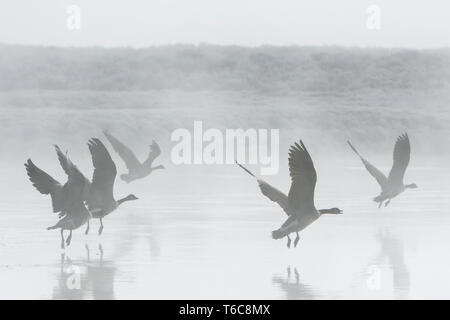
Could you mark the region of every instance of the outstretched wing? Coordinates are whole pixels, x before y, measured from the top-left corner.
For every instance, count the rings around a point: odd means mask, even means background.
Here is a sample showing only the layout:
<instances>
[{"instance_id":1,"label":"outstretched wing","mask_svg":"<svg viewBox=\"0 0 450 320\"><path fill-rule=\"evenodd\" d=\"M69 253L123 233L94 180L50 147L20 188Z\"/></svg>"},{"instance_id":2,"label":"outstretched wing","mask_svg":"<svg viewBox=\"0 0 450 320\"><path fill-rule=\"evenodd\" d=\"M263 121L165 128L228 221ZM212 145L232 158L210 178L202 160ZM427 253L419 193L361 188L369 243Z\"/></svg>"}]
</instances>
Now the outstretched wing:
<instances>
[{"instance_id":1,"label":"outstretched wing","mask_svg":"<svg viewBox=\"0 0 450 320\"><path fill-rule=\"evenodd\" d=\"M68 176L70 172L69 168L71 164L70 160L68 159L67 155L62 152L58 145L55 144L54 146L58 157L59 162L64 171Z\"/></svg>"},{"instance_id":2,"label":"outstretched wing","mask_svg":"<svg viewBox=\"0 0 450 320\"><path fill-rule=\"evenodd\" d=\"M25 164L26 171L29 178L34 187L42 194L51 194L53 212L57 213L63 210L64 202L62 198L62 185L48 174L39 168L30 160L29 158Z\"/></svg>"},{"instance_id":3,"label":"outstretched wing","mask_svg":"<svg viewBox=\"0 0 450 320\"><path fill-rule=\"evenodd\" d=\"M75 165L71 165L67 167L68 181L63 187L63 194L65 195L64 212L69 217L73 218L74 216L89 215L84 203L85 198L85 194L86 178L79 170Z\"/></svg>"},{"instance_id":4,"label":"outstretched wing","mask_svg":"<svg viewBox=\"0 0 450 320\"><path fill-rule=\"evenodd\" d=\"M351 148L360 158L368 172L374 177L380 186L382 190L385 190L388 184L388 180L384 174L378 169L370 163L363 157L360 154L357 150L350 142L351 141L347 141L347 142Z\"/></svg>"},{"instance_id":5,"label":"outstretched wing","mask_svg":"<svg viewBox=\"0 0 450 320\"><path fill-rule=\"evenodd\" d=\"M90 182L78 169L69 158L67 155L67 151L65 155L61 150L58 145L54 145L60 164L64 171L68 176L72 173L73 173L70 168L75 167L78 172L78 173L82 175L85 181L85 183L90 184Z\"/></svg>"},{"instance_id":6,"label":"outstretched wing","mask_svg":"<svg viewBox=\"0 0 450 320\"><path fill-rule=\"evenodd\" d=\"M396 185L399 184L403 185L403 180L405 172L410 160L410 142L407 133L405 133L398 137L394 148L393 157L393 166L390 172L388 179L391 183Z\"/></svg>"},{"instance_id":7,"label":"outstretched wing","mask_svg":"<svg viewBox=\"0 0 450 320\"><path fill-rule=\"evenodd\" d=\"M258 180L258 184L261 191L264 195L272 201L277 203L286 213L287 215L291 215L288 211L288 197L282 192L266 182L262 180Z\"/></svg>"},{"instance_id":8,"label":"outstretched wing","mask_svg":"<svg viewBox=\"0 0 450 320\"><path fill-rule=\"evenodd\" d=\"M97 208L105 203L109 203L110 201L114 201L113 193L114 183L117 172L116 167L108 151L102 142L96 138L92 138L88 144L92 159L94 170L91 186L87 202L90 209L91 208Z\"/></svg>"},{"instance_id":9,"label":"outstretched wing","mask_svg":"<svg viewBox=\"0 0 450 320\"><path fill-rule=\"evenodd\" d=\"M317 177L313 162L303 142L300 139L300 144L296 143L290 147L289 154L289 169L292 182L288 197L289 205L295 215L300 219L300 215L312 215L316 213L314 202L314 193Z\"/></svg>"},{"instance_id":10,"label":"outstretched wing","mask_svg":"<svg viewBox=\"0 0 450 320\"><path fill-rule=\"evenodd\" d=\"M147 159L143 164L143 165L151 167L152 164L155 159L161 154L161 150L158 144L153 140L151 145L150 148L149 154Z\"/></svg>"},{"instance_id":11,"label":"outstretched wing","mask_svg":"<svg viewBox=\"0 0 450 320\"><path fill-rule=\"evenodd\" d=\"M238 166L239 166L245 171L252 176L256 178L260 189L263 194L264 195L272 201L278 203L283 210L289 215L288 208L288 198L285 194L261 179L257 179L255 175L249 170L242 165L235 161Z\"/></svg>"},{"instance_id":12,"label":"outstretched wing","mask_svg":"<svg viewBox=\"0 0 450 320\"><path fill-rule=\"evenodd\" d=\"M104 134L113 147L113 149L117 152L124 162L129 172L137 170L141 165L141 164L134 153L124 144L108 132L107 131L103 131Z\"/></svg>"}]
</instances>

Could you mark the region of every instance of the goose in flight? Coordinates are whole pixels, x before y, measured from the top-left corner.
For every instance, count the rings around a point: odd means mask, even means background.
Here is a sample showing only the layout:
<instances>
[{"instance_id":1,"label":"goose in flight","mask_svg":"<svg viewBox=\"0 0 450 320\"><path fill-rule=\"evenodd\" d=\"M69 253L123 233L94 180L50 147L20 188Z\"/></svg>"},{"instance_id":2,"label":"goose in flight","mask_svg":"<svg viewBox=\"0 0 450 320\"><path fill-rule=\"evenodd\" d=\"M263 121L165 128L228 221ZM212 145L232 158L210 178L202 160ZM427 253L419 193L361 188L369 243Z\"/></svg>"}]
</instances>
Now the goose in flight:
<instances>
[{"instance_id":1,"label":"goose in flight","mask_svg":"<svg viewBox=\"0 0 450 320\"><path fill-rule=\"evenodd\" d=\"M286 221L282 224L280 228L272 232L272 239L280 239L287 236L287 243L288 249L291 245L290 234L295 232L297 236L294 242L294 247L297 246L299 239L299 231L304 229L316 220L323 214L342 214L343 212L337 208L325 209L317 210L314 203L314 193L317 177L313 162L303 142L300 139L300 144L296 143L290 147L289 154L289 169L292 183L289 192L287 196L283 193L263 180L259 179L250 171L236 161L239 166L252 176L256 178L260 189L263 194L271 200L277 203L284 211L288 217Z\"/></svg>"},{"instance_id":2,"label":"goose in flight","mask_svg":"<svg viewBox=\"0 0 450 320\"><path fill-rule=\"evenodd\" d=\"M104 130L104 134L113 147L113 148L119 155L125 163L129 173L121 174L120 177L121 179L128 183L135 180L143 178L151 174L154 170L166 168L162 165L152 167L153 161L161 154L161 150L158 144L153 140L150 146L150 151L147 159L142 163L138 160L135 154L124 144L108 132Z\"/></svg>"},{"instance_id":3,"label":"goose in flight","mask_svg":"<svg viewBox=\"0 0 450 320\"><path fill-rule=\"evenodd\" d=\"M29 158L25 164L26 170L29 178L34 187L42 194L46 195L50 194L52 202L53 212L58 213L60 220L53 226L47 228L47 230L60 229L61 239L61 248L70 245L72 235L72 231L87 223L91 217L90 213L85 206L83 200L83 196L86 185L86 180L77 167L68 160L64 165L68 180L63 186L48 174L36 166ZM65 241L63 231L68 230L71 232Z\"/></svg>"},{"instance_id":4,"label":"goose in flight","mask_svg":"<svg viewBox=\"0 0 450 320\"><path fill-rule=\"evenodd\" d=\"M387 177L378 169L366 160L349 141L347 141L352 150L358 155L369 173L376 179L381 188L381 193L372 200L379 203L379 209L385 200L385 207L390 203L391 199L397 196L408 188L419 188L415 183L407 184L405 185L403 181L406 169L410 160L410 142L407 133L404 133L397 138L393 153L393 165L388 177Z\"/></svg>"},{"instance_id":5,"label":"goose in flight","mask_svg":"<svg viewBox=\"0 0 450 320\"><path fill-rule=\"evenodd\" d=\"M116 209L121 204L125 202L138 199L135 195L131 194L123 198L116 201L113 194L114 183L117 172L116 167L108 151L102 142L96 138L89 139L88 145L92 158L94 169L93 177L91 183L87 178L83 176L86 182L86 187L83 193L83 197L93 218L98 218L100 221L100 227L98 231L99 235L103 232L103 218ZM66 170L65 165L67 162L67 156L57 147L56 147L58 158L63 169ZM88 234L89 230L89 220L88 222L85 234Z\"/></svg>"}]
</instances>

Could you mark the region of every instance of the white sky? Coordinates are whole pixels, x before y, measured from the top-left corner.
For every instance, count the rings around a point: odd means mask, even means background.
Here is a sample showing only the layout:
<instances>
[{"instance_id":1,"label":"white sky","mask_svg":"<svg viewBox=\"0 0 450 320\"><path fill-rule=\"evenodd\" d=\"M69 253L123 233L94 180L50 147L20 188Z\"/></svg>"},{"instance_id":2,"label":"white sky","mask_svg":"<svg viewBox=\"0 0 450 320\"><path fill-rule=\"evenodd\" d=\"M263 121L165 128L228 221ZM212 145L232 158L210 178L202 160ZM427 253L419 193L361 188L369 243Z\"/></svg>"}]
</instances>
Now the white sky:
<instances>
[{"instance_id":1,"label":"white sky","mask_svg":"<svg viewBox=\"0 0 450 320\"><path fill-rule=\"evenodd\" d=\"M252 46L264 44L281 45L332 45L430 48L450 46L450 0L240 0L72 0L41 0L37 1L23 0L0 0L0 43L70 46L124 46L143 47L154 45L180 43L197 43L230 44ZM66 10L69 4L77 4L81 9L81 30L71 31L66 27L67 14ZM381 10L381 30L369 30L366 25L367 15L367 6L377 4Z\"/></svg>"}]
</instances>

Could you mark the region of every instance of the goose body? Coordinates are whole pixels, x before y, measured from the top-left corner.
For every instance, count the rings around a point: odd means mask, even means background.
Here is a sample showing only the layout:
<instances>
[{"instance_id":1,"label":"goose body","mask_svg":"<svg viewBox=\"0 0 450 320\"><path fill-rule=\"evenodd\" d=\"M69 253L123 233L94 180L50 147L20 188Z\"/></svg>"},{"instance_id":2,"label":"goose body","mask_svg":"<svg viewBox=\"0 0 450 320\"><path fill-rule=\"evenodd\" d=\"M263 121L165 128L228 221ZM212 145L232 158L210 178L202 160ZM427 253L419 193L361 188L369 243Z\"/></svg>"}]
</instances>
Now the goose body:
<instances>
[{"instance_id":1,"label":"goose body","mask_svg":"<svg viewBox=\"0 0 450 320\"><path fill-rule=\"evenodd\" d=\"M83 199L86 203L89 210L93 218L100 219L99 235L103 230L103 218L118 208L118 206L124 202L139 199L132 194L131 194L124 198L116 200L113 193L115 179L117 172L116 167L108 151L102 142L96 138L89 139L88 145L92 158L92 162L94 167L94 171L92 181L83 176L85 183L85 187L83 190ZM61 165L65 171L64 165L67 161L67 156L56 146L57 155ZM89 222L85 233L88 234L89 230Z\"/></svg>"},{"instance_id":2,"label":"goose body","mask_svg":"<svg viewBox=\"0 0 450 320\"><path fill-rule=\"evenodd\" d=\"M342 214L341 210L336 208L317 210L314 203L314 193L317 177L313 162L304 144L301 140L300 143L296 143L292 145L289 151L289 169L292 183L287 197L285 194L261 179L257 179L258 185L261 191L265 196L279 205L288 216L287 220L276 230L272 232L272 239L279 239L287 237L288 241L287 244L289 248L291 244L290 234L295 232L298 235L294 241L294 246L298 245L299 237L299 232L306 228L315 221L323 214ZM256 178L256 176L246 168L240 164L236 162L239 166L252 176Z\"/></svg>"},{"instance_id":3,"label":"goose body","mask_svg":"<svg viewBox=\"0 0 450 320\"><path fill-rule=\"evenodd\" d=\"M80 227L89 221L91 216L83 201L83 196L86 185L86 180L79 170L67 158L67 163L65 163L65 171L68 177L68 181L63 185L39 168L29 158L25 164L25 166L28 176L34 187L41 193L51 196L53 212L59 213L60 220L53 226L46 228L49 230L56 229L60 229L61 235L61 247L64 248L65 244L69 245L72 237L72 231ZM68 238L64 242L63 230L70 230Z\"/></svg>"},{"instance_id":4,"label":"goose body","mask_svg":"<svg viewBox=\"0 0 450 320\"><path fill-rule=\"evenodd\" d=\"M397 138L394 148L393 155L393 165L387 178L379 169L378 169L364 158L351 143L349 140L348 143L351 148L360 158L368 172L376 179L381 189L381 193L373 199L373 200L379 204L380 208L384 201L386 206L389 204L391 200L409 188L417 188L417 184L404 184L404 178L405 172L410 160L410 151L411 151L409 138L406 132Z\"/></svg>"},{"instance_id":5,"label":"goose body","mask_svg":"<svg viewBox=\"0 0 450 320\"><path fill-rule=\"evenodd\" d=\"M156 166L152 166L155 159L161 154L161 149L154 139L151 145L148 157L145 161L141 163L131 149L107 131L104 131L104 134L114 149L119 155L124 162L129 173L121 174L120 177L125 182L129 183L135 180L144 178L151 174L155 170L164 169L164 166L160 165Z\"/></svg>"}]
</instances>

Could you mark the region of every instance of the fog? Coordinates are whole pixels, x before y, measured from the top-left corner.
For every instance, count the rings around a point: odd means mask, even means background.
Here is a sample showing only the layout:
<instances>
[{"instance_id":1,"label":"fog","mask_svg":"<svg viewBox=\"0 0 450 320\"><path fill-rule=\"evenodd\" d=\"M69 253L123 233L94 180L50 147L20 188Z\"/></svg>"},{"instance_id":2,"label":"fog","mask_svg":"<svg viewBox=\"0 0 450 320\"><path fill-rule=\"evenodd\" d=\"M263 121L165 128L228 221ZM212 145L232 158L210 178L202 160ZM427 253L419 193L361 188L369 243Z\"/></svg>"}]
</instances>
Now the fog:
<instances>
[{"instance_id":1,"label":"fog","mask_svg":"<svg viewBox=\"0 0 450 320\"><path fill-rule=\"evenodd\" d=\"M1 298L87 299L98 298L179 298L183 299L234 298L312 299L319 298L448 298L447 252L450 198L449 130L450 112L450 54L449 50L375 49L329 47L255 47L192 45L165 46L142 49L65 48L2 45L0 49L0 153L1 165L0 266ZM302 233L298 247L287 250L285 240L274 241L269 234L286 220L284 212L261 194L255 181L235 165L174 165L171 161L171 133L178 128L193 130L194 120L202 120L204 128L230 129L241 128L280 129L280 173L263 178L287 194L290 183L287 164L288 146L301 138L308 148L317 171L316 204L318 208L340 207L345 215L322 217ZM59 233L45 230L58 219L51 209L50 199L39 194L29 182L22 164L29 158L63 184L66 180L52 146L57 143L89 178L93 170L87 142L90 137L101 138L109 150L120 174L126 171L125 165L107 142L102 133L105 128L123 141L144 161L153 138L160 144L163 153L154 161L167 167L129 185L116 178L115 191L116 199L134 192L140 200L124 204L104 220L104 235L97 236L98 220L92 222L90 235L85 236L83 227L75 231L71 245L63 255L59 248ZM378 209L372 199L380 189L345 143L350 139L364 156L387 174L392 164L392 151L396 137L407 131L411 141L411 160L404 182L418 183L419 189L406 191L393 200L389 206ZM66 285L74 265L81 275L81 288L71 290ZM258 172L258 165L249 165L250 170Z\"/></svg>"},{"instance_id":2,"label":"fog","mask_svg":"<svg viewBox=\"0 0 450 320\"><path fill-rule=\"evenodd\" d=\"M122 46L145 47L152 45L159 45L181 43L213 43L225 45L257 46L266 44L281 45L327 45L432 48L449 46L448 37L450 26L448 15L450 4L445 0L398 0L394 1L382 0L373 1L363 0L334 1L330 0L303 1L291 0L230 0L219 3L200 0L186 0L182 1L168 0L133 0L125 2L118 0L90 0L65 1L46 0L35 2L17 0L12 3L1 4L0 38L3 43L14 44L27 44L59 46L100 46L113 47ZM72 5L79 6L81 28L75 32L69 30L66 26L69 15L67 9ZM374 5L379 6L381 27L375 30L367 28L366 22L370 16L368 8Z\"/></svg>"}]
</instances>

